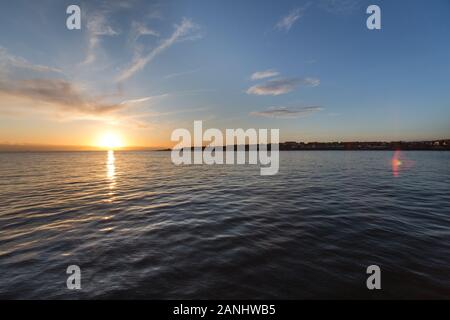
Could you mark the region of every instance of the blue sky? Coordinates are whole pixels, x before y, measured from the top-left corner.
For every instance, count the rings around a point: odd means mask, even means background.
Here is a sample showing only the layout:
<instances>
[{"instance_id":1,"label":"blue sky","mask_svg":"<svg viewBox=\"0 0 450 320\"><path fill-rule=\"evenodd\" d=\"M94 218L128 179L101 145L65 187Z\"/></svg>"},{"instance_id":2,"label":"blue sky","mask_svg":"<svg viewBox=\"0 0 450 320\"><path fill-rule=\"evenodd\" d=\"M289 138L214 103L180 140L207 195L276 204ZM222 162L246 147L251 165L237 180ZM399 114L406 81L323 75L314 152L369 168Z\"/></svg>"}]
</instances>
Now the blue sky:
<instances>
[{"instance_id":1,"label":"blue sky","mask_svg":"<svg viewBox=\"0 0 450 320\"><path fill-rule=\"evenodd\" d=\"M231 128L279 128L281 140L312 141L437 139L450 137L450 19L450 4L447 0L411 1L320 0L316 1L204 1L34 1L1 2L0 15L0 143L90 144L100 132L110 130L120 132L131 145L169 145L171 130L182 127L191 129L194 120L204 120L204 127ZM80 4L82 17L82 30L66 29L66 7L71 4ZM371 4L379 4L382 14L382 30L366 29L366 8Z\"/></svg>"}]
</instances>

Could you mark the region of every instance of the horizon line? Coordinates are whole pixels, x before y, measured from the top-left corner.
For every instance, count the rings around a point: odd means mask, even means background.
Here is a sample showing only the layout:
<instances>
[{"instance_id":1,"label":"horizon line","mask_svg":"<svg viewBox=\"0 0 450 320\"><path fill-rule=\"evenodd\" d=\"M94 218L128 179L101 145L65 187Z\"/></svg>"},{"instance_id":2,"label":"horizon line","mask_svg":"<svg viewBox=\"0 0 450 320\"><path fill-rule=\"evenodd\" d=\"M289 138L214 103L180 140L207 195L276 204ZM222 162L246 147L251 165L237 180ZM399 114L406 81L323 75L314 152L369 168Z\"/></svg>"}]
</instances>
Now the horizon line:
<instances>
[{"instance_id":1,"label":"horizon line","mask_svg":"<svg viewBox=\"0 0 450 320\"><path fill-rule=\"evenodd\" d=\"M125 151L150 151L171 150L173 147L165 146L130 146L111 148L94 146L92 145L70 145L50 144L28 143L0 143L0 152L5 151L106 151L110 150ZM304 144L341 144L364 143L383 143L387 144L400 143L415 143L446 142L450 142L450 138L442 138L440 139L414 140L389 140L391 141L383 140L357 140L349 141L351 140L333 141L299 141L287 140L277 144L287 144L291 143ZM218 148L228 146L226 145L217 145ZM207 146L202 145L202 147L206 147ZM192 145L191 148L196 146ZM247 142L245 145L249 145ZM267 143L269 146L271 143ZM238 144L234 144L235 147ZM188 146L183 148L189 148Z\"/></svg>"}]
</instances>

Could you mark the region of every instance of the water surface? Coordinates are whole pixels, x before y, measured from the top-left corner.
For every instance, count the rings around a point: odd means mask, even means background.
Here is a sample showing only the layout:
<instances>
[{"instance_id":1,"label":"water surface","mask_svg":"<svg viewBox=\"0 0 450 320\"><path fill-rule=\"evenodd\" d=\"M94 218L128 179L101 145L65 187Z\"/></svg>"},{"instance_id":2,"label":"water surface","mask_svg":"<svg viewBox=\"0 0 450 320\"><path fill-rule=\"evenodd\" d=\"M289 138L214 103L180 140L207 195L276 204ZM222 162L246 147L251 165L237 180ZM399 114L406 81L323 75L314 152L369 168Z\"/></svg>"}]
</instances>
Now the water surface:
<instances>
[{"instance_id":1,"label":"water surface","mask_svg":"<svg viewBox=\"0 0 450 320\"><path fill-rule=\"evenodd\" d=\"M450 152L401 152L401 166L393 165L393 152L326 151L280 152L280 174L273 176L259 176L259 166L201 165L177 167L171 164L169 152L115 152L0 153L0 298L127 298L174 299L270 298L279 299L326 298L450 298ZM377 264L382 268L382 290L375 292L366 289L366 266ZM71 291L66 288L66 267L72 264L80 265L82 272L82 291Z\"/></svg>"}]
</instances>

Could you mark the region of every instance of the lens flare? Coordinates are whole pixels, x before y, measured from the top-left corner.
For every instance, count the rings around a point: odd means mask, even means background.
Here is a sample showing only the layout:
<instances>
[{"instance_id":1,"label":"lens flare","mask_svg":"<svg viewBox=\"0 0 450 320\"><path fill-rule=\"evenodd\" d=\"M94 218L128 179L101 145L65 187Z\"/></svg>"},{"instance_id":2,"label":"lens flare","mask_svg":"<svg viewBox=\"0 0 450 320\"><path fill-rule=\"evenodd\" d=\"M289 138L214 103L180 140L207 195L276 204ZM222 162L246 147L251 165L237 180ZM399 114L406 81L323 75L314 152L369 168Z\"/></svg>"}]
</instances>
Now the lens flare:
<instances>
[{"instance_id":1,"label":"lens flare","mask_svg":"<svg viewBox=\"0 0 450 320\"><path fill-rule=\"evenodd\" d=\"M407 158L407 152L401 152L400 150L396 150L391 160L392 172L394 177L399 177L401 172L405 172L411 170L412 170L415 165L415 161L411 160Z\"/></svg>"},{"instance_id":2,"label":"lens flare","mask_svg":"<svg viewBox=\"0 0 450 320\"><path fill-rule=\"evenodd\" d=\"M394 154L391 161L392 165L392 169L393 175L394 177L398 177L400 168L402 166L402 162L400 159L400 151L398 150L397 149L394 153Z\"/></svg>"}]
</instances>

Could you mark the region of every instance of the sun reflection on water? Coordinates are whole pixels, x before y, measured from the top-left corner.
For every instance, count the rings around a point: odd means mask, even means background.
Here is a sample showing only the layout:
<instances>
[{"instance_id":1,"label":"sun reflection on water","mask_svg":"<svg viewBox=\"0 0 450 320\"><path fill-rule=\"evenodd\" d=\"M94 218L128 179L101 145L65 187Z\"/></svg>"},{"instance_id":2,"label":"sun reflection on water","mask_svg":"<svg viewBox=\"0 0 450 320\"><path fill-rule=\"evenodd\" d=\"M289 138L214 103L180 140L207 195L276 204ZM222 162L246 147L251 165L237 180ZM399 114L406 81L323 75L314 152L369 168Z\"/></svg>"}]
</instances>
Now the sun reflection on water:
<instances>
[{"instance_id":1,"label":"sun reflection on water","mask_svg":"<svg viewBox=\"0 0 450 320\"><path fill-rule=\"evenodd\" d=\"M109 150L107 156L107 178L110 180L115 180L115 159L114 152L113 150Z\"/></svg>"},{"instance_id":2,"label":"sun reflection on water","mask_svg":"<svg viewBox=\"0 0 450 320\"><path fill-rule=\"evenodd\" d=\"M110 198L109 197L108 202L112 202L114 194L113 189L115 188L116 184L116 178L115 157L114 152L113 150L109 150L107 154L106 170L106 174L107 178L109 181L109 188L110 190L108 194Z\"/></svg>"}]
</instances>

